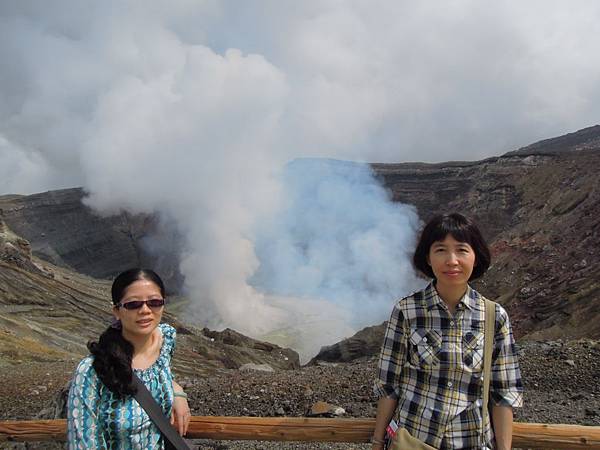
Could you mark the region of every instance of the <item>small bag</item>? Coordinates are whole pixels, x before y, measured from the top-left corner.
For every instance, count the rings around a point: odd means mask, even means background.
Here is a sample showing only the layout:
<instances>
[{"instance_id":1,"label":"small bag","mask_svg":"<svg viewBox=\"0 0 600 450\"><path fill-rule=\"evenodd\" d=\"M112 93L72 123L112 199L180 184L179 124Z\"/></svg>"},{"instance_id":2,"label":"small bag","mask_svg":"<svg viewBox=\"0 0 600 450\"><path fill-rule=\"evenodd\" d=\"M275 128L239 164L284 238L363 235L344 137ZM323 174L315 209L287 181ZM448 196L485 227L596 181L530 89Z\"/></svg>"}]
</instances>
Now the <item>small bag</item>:
<instances>
[{"instance_id":1,"label":"small bag","mask_svg":"<svg viewBox=\"0 0 600 450\"><path fill-rule=\"evenodd\" d=\"M137 388L135 398L162 433L165 446L165 449L186 450L191 450L188 445L171 424L162 411L162 410L142 381L133 372L133 381Z\"/></svg>"},{"instance_id":2,"label":"small bag","mask_svg":"<svg viewBox=\"0 0 600 450\"><path fill-rule=\"evenodd\" d=\"M399 428L397 431L389 449L392 450L435 450L435 448L429 445L410 435L410 433L404 428Z\"/></svg>"}]
</instances>

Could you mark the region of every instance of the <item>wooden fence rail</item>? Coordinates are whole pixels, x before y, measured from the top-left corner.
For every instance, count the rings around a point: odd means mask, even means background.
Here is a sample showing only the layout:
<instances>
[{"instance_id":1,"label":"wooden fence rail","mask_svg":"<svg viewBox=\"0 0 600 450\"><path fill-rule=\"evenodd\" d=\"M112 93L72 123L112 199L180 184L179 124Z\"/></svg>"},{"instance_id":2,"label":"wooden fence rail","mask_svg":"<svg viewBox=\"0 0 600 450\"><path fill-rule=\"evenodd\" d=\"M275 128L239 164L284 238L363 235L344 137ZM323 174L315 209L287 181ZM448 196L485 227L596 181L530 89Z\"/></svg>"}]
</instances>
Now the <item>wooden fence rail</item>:
<instances>
[{"instance_id":1,"label":"wooden fence rail","mask_svg":"<svg viewBox=\"0 0 600 450\"><path fill-rule=\"evenodd\" d=\"M282 441L344 442L367 443L374 430L375 419L333 419L309 418L236 417L193 416L190 423L187 438L200 438L220 440L259 440ZM513 430L513 447L523 448L579 450L577 449L600 449L600 427L556 424L515 423ZM66 440L66 420L38 420L36 421L0 421L0 441L55 441Z\"/></svg>"}]
</instances>

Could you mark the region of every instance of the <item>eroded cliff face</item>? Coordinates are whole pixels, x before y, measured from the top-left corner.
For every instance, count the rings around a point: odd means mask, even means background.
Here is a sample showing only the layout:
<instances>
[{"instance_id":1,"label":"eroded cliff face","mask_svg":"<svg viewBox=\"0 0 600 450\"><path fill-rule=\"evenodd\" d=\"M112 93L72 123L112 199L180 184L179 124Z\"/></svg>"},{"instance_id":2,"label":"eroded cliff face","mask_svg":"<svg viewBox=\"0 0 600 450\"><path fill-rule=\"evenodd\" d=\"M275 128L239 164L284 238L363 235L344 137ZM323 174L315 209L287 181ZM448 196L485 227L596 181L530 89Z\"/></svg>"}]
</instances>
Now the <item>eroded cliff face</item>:
<instances>
[{"instance_id":1,"label":"eroded cliff face","mask_svg":"<svg viewBox=\"0 0 600 450\"><path fill-rule=\"evenodd\" d=\"M54 265L31 254L29 241L17 236L4 224L4 232L0 234L0 366L16 364L25 361L45 362L68 359L73 355L81 355L85 353L85 343L93 336L97 336L109 322L110 313L109 300L107 296L109 285L108 281L100 281Z\"/></svg>"},{"instance_id":2,"label":"eroded cliff face","mask_svg":"<svg viewBox=\"0 0 600 450\"><path fill-rule=\"evenodd\" d=\"M491 244L494 262L488 273L475 285L483 294L499 301L509 310L517 336L531 338L557 338L600 337L599 249L600 217L600 195L597 174L600 167L600 125L557 138L545 140L502 156L474 162L383 164L373 164L374 170L391 193L393 200L415 205L423 221L440 212L459 211L476 218ZM0 196L0 217L15 234L25 240L19 244L15 237L5 249L9 254L21 245L41 261L31 271L46 261L60 267L97 278L110 278L125 268L149 264L156 268L156 258L146 252L143 242L151 234L160 234L160 225L156 217L121 214L104 218L95 214L81 202L84 194L81 189L68 189L27 196ZM159 269L166 276L175 292L180 280L177 270L177 246L165 245L173 251ZM20 263L29 264L26 257Z\"/></svg>"},{"instance_id":3,"label":"eroded cliff face","mask_svg":"<svg viewBox=\"0 0 600 450\"><path fill-rule=\"evenodd\" d=\"M392 194L394 200L415 205L423 221L440 212L457 211L476 218L492 247L493 264L486 276L475 285L485 295L500 302L509 310L517 336L531 338L559 338L600 337L600 269L598 252L600 240L600 186L597 179L600 166L600 125L558 138L546 140L496 158L467 163L372 165Z\"/></svg>"},{"instance_id":4,"label":"eroded cliff face","mask_svg":"<svg viewBox=\"0 0 600 450\"><path fill-rule=\"evenodd\" d=\"M98 337L111 321L110 280L105 279L124 269L145 264L144 258L150 260L141 243L146 236L157 231L157 221L154 217L121 215L109 217L97 216L80 202L84 193L77 188L27 196L0 196L0 339L0 368L28 364L43 364L56 361L76 361L87 353L86 342ZM221 338L222 333L182 325L178 317L185 317L188 300L171 294L164 320L176 328L179 334L177 355L174 365L179 374L206 375L225 368L237 368L246 364L267 365L275 369L299 368L299 355L294 351L248 338L233 341Z\"/></svg>"},{"instance_id":5,"label":"eroded cliff face","mask_svg":"<svg viewBox=\"0 0 600 450\"><path fill-rule=\"evenodd\" d=\"M35 256L27 255L27 246L15 257L15 251L6 252L1 251L8 242L6 228L4 234L0 233L0 380L5 369L23 364L42 364L59 361L70 362L74 366L79 359L87 353L86 344L89 340L96 340L111 322L110 281L96 279L47 262ZM249 338L225 339L222 335L238 335L233 332L213 332L183 325L179 318L185 316L188 300L171 295L163 320L176 328L178 333L178 350L174 365L179 374L205 376L226 368L238 368L246 364L268 365L274 369L293 369L299 367L299 355L294 351ZM18 239L23 245L25 240L11 233L11 240Z\"/></svg>"},{"instance_id":6,"label":"eroded cliff face","mask_svg":"<svg viewBox=\"0 0 600 450\"><path fill-rule=\"evenodd\" d=\"M35 255L54 264L72 269L95 278L108 278L130 267L134 267L140 264L139 240L145 233L149 226L149 218L142 216L131 216L125 213L107 217L102 217L94 213L82 203L84 193L80 188L53 191L27 196L0 196L0 216L16 234L28 240Z\"/></svg>"},{"instance_id":7,"label":"eroded cliff face","mask_svg":"<svg viewBox=\"0 0 600 450\"><path fill-rule=\"evenodd\" d=\"M34 255L53 264L99 279L111 279L119 273L132 267L150 267L160 272L169 292L177 292L182 284L182 277L178 269L178 259L180 244L175 229L166 227L157 216L141 214L134 215L123 212L112 215L102 216L83 204L85 193L81 188L71 188L26 196L16 195L0 196L0 219L18 235L27 240ZM147 244L151 237L156 238L168 251Z\"/></svg>"}]
</instances>

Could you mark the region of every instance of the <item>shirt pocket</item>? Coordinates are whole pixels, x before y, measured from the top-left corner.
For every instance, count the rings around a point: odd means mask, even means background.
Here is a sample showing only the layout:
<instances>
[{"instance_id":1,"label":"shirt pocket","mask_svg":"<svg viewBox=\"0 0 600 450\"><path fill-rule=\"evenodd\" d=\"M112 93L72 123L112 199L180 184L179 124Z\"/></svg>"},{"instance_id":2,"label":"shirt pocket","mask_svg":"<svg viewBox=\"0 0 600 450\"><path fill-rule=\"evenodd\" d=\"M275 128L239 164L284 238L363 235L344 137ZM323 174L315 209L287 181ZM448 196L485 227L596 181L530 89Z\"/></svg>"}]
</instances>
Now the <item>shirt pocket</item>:
<instances>
[{"instance_id":1,"label":"shirt pocket","mask_svg":"<svg viewBox=\"0 0 600 450\"><path fill-rule=\"evenodd\" d=\"M484 333L480 331L469 331L463 335L463 364L474 371L480 371L482 370L484 354Z\"/></svg>"},{"instance_id":2,"label":"shirt pocket","mask_svg":"<svg viewBox=\"0 0 600 450\"><path fill-rule=\"evenodd\" d=\"M439 331L431 329L416 329L411 331L410 340L411 345L410 358L410 362L415 366L426 369L438 366L440 362L440 354L442 347L442 336Z\"/></svg>"}]
</instances>

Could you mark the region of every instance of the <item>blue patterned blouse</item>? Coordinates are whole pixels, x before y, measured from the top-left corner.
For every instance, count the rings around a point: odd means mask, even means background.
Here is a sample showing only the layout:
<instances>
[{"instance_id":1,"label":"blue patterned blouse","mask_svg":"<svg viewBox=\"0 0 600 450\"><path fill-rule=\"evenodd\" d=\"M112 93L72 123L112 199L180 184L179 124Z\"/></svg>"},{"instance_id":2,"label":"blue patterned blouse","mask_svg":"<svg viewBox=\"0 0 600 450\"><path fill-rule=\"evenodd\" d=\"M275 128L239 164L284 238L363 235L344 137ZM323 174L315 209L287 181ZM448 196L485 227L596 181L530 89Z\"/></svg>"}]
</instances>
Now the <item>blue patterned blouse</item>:
<instances>
[{"instance_id":1,"label":"blue patterned blouse","mask_svg":"<svg viewBox=\"0 0 600 450\"><path fill-rule=\"evenodd\" d=\"M92 366L93 356L88 356L80 362L74 374L68 398L68 446L69 450L107 449L115 450L144 449L164 449L163 439L159 430L132 395L120 399L102 384ZM163 341L158 360L150 367L143 370L135 369L135 373L143 382L161 407L166 416L170 418L173 399L172 375L170 365L175 345L176 333L174 328L166 324L160 324L159 328L163 336Z\"/></svg>"}]
</instances>

